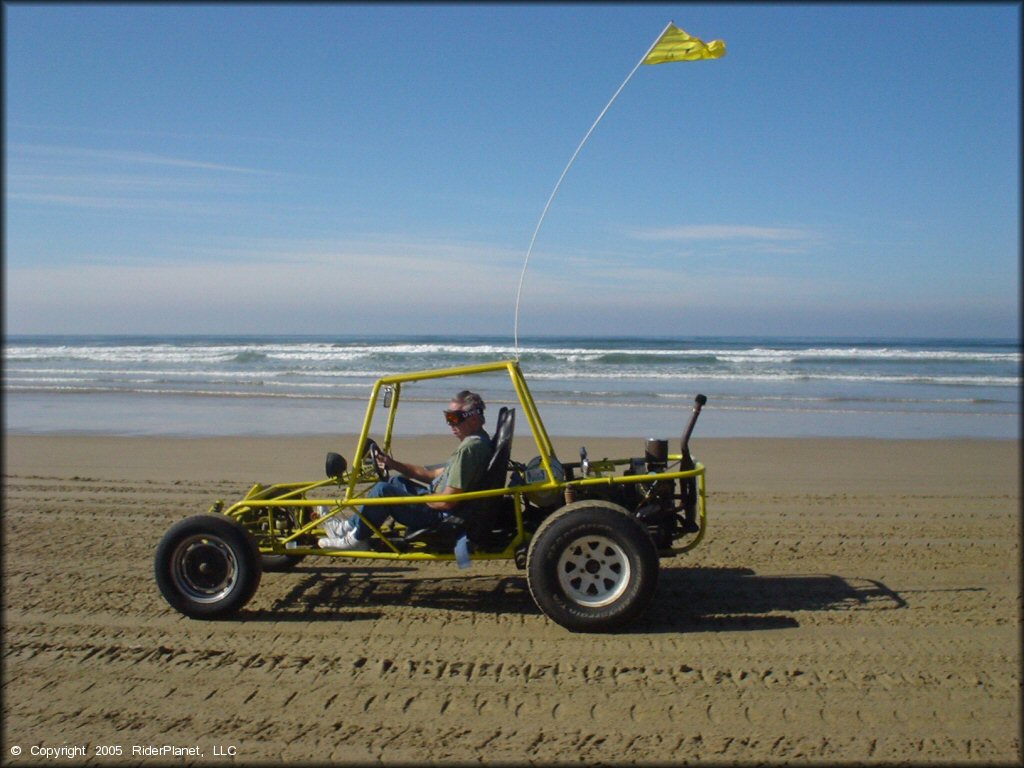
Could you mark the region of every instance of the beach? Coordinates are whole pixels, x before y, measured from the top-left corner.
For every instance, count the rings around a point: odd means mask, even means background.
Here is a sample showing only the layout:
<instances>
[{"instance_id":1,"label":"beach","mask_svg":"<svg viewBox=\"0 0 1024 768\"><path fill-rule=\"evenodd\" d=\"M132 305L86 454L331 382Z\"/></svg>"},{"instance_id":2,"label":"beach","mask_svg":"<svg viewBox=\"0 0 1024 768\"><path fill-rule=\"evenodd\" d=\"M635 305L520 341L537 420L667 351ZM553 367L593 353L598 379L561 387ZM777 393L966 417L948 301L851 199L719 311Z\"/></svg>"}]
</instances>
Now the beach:
<instances>
[{"instance_id":1,"label":"beach","mask_svg":"<svg viewBox=\"0 0 1024 768\"><path fill-rule=\"evenodd\" d=\"M1015 440L738 439L693 437L693 450L707 468L709 532L692 553L662 560L657 593L648 614L624 632L608 635L572 634L547 619L533 606L523 573L510 562L396 564L310 557L291 573L265 573L258 592L236 621L189 621L167 606L153 581L153 552L164 531L177 520L243 494L253 483L319 478L326 450L351 454L352 436L197 437L4 435L4 763L10 765L52 763L44 749L65 749L65 764L356 763L615 763L1020 764L1019 445ZM591 458L640 455L642 435L635 439L553 437L557 453L570 461L585 444ZM395 455L420 463L441 460L451 449L451 437L414 436L396 441ZM526 435L517 436L513 457L527 461L536 451Z\"/></svg>"}]
</instances>

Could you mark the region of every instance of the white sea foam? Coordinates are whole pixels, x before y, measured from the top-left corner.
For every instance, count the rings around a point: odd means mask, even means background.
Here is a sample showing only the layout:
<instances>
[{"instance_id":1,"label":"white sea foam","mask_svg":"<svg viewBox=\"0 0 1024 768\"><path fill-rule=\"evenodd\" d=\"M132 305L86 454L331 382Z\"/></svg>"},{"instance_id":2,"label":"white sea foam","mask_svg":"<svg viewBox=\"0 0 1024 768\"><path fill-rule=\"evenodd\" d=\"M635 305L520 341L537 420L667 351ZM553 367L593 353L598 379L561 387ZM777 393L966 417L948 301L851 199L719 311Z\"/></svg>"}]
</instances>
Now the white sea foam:
<instances>
[{"instance_id":1,"label":"white sea foam","mask_svg":"<svg viewBox=\"0 0 1024 768\"><path fill-rule=\"evenodd\" d=\"M787 412L940 412L986 415L1019 412L1021 345L1004 341L809 340L737 339L552 339L524 340L520 360L538 402L565 409L683 408L698 390L710 396L709 409ZM140 338L8 337L4 350L4 391L18 395L135 397L193 402L208 398L238 402L364 401L374 380L382 375L512 358L514 351L508 340L481 338L406 338L391 339L306 337ZM403 391L402 402L435 402L448 396L448 380L420 382ZM481 377L478 387L490 402L514 400L514 393L502 374ZM46 420L54 409L38 408L32 418Z\"/></svg>"}]
</instances>

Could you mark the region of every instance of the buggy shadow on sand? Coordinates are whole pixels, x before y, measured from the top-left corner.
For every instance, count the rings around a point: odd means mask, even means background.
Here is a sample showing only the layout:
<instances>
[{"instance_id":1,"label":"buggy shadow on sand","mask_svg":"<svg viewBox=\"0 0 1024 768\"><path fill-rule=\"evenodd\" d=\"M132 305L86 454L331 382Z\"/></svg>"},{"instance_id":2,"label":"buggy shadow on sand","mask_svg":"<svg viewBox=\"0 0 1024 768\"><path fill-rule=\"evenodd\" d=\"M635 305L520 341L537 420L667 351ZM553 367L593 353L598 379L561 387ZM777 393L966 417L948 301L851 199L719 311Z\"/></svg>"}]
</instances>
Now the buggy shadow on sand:
<instances>
[{"instance_id":1,"label":"buggy shadow on sand","mask_svg":"<svg viewBox=\"0 0 1024 768\"><path fill-rule=\"evenodd\" d=\"M850 578L832 574L761 575L748 568L702 568L668 567L660 570L657 601L653 602L644 617L634 623L634 628L645 633L657 632L752 631L799 627L795 614L806 612L833 612L893 610L907 607L905 599L878 580ZM412 567L299 566L292 588L267 609L244 612L248 621L353 621L381 618L384 608L414 605L428 611L469 612L482 615L538 614L524 575L490 574L424 576Z\"/></svg>"}]
</instances>

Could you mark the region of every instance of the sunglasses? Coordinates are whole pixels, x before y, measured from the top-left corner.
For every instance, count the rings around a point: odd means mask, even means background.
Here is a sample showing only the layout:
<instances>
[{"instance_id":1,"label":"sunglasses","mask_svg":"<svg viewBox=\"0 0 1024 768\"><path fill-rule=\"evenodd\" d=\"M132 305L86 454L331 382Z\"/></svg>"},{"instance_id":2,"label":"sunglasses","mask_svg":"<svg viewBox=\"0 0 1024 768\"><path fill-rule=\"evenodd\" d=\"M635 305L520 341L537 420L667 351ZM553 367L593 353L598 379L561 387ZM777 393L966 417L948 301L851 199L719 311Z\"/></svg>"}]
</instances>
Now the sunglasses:
<instances>
[{"instance_id":1,"label":"sunglasses","mask_svg":"<svg viewBox=\"0 0 1024 768\"><path fill-rule=\"evenodd\" d=\"M480 409L472 409L463 411L455 410L445 410L444 413L446 423L450 426L455 426L460 424L472 416L480 414Z\"/></svg>"}]
</instances>

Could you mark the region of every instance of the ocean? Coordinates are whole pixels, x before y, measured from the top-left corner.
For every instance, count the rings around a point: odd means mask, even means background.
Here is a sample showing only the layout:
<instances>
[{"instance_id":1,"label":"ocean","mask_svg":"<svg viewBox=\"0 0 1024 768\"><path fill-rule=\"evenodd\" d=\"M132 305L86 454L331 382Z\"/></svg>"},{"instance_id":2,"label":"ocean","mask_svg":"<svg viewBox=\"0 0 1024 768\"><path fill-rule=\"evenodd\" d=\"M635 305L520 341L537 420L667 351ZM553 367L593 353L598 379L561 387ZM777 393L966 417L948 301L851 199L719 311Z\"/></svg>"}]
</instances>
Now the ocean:
<instances>
[{"instance_id":1,"label":"ocean","mask_svg":"<svg viewBox=\"0 0 1024 768\"><path fill-rule=\"evenodd\" d=\"M983 339L884 339L709 337L547 337L520 339L519 360L551 436L676 437L683 431L696 393L709 398L694 437L1020 438L1021 348L1019 341ZM515 358L511 339L485 336L279 336L6 336L3 381L5 431L10 434L67 433L176 436L353 434L361 427L372 382L381 375ZM459 388L477 390L493 408L514 402L514 393L505 374L436 380L404 386L396 429L397 434L445 433L440 411Z\"/></svg>"}]
</instances>

